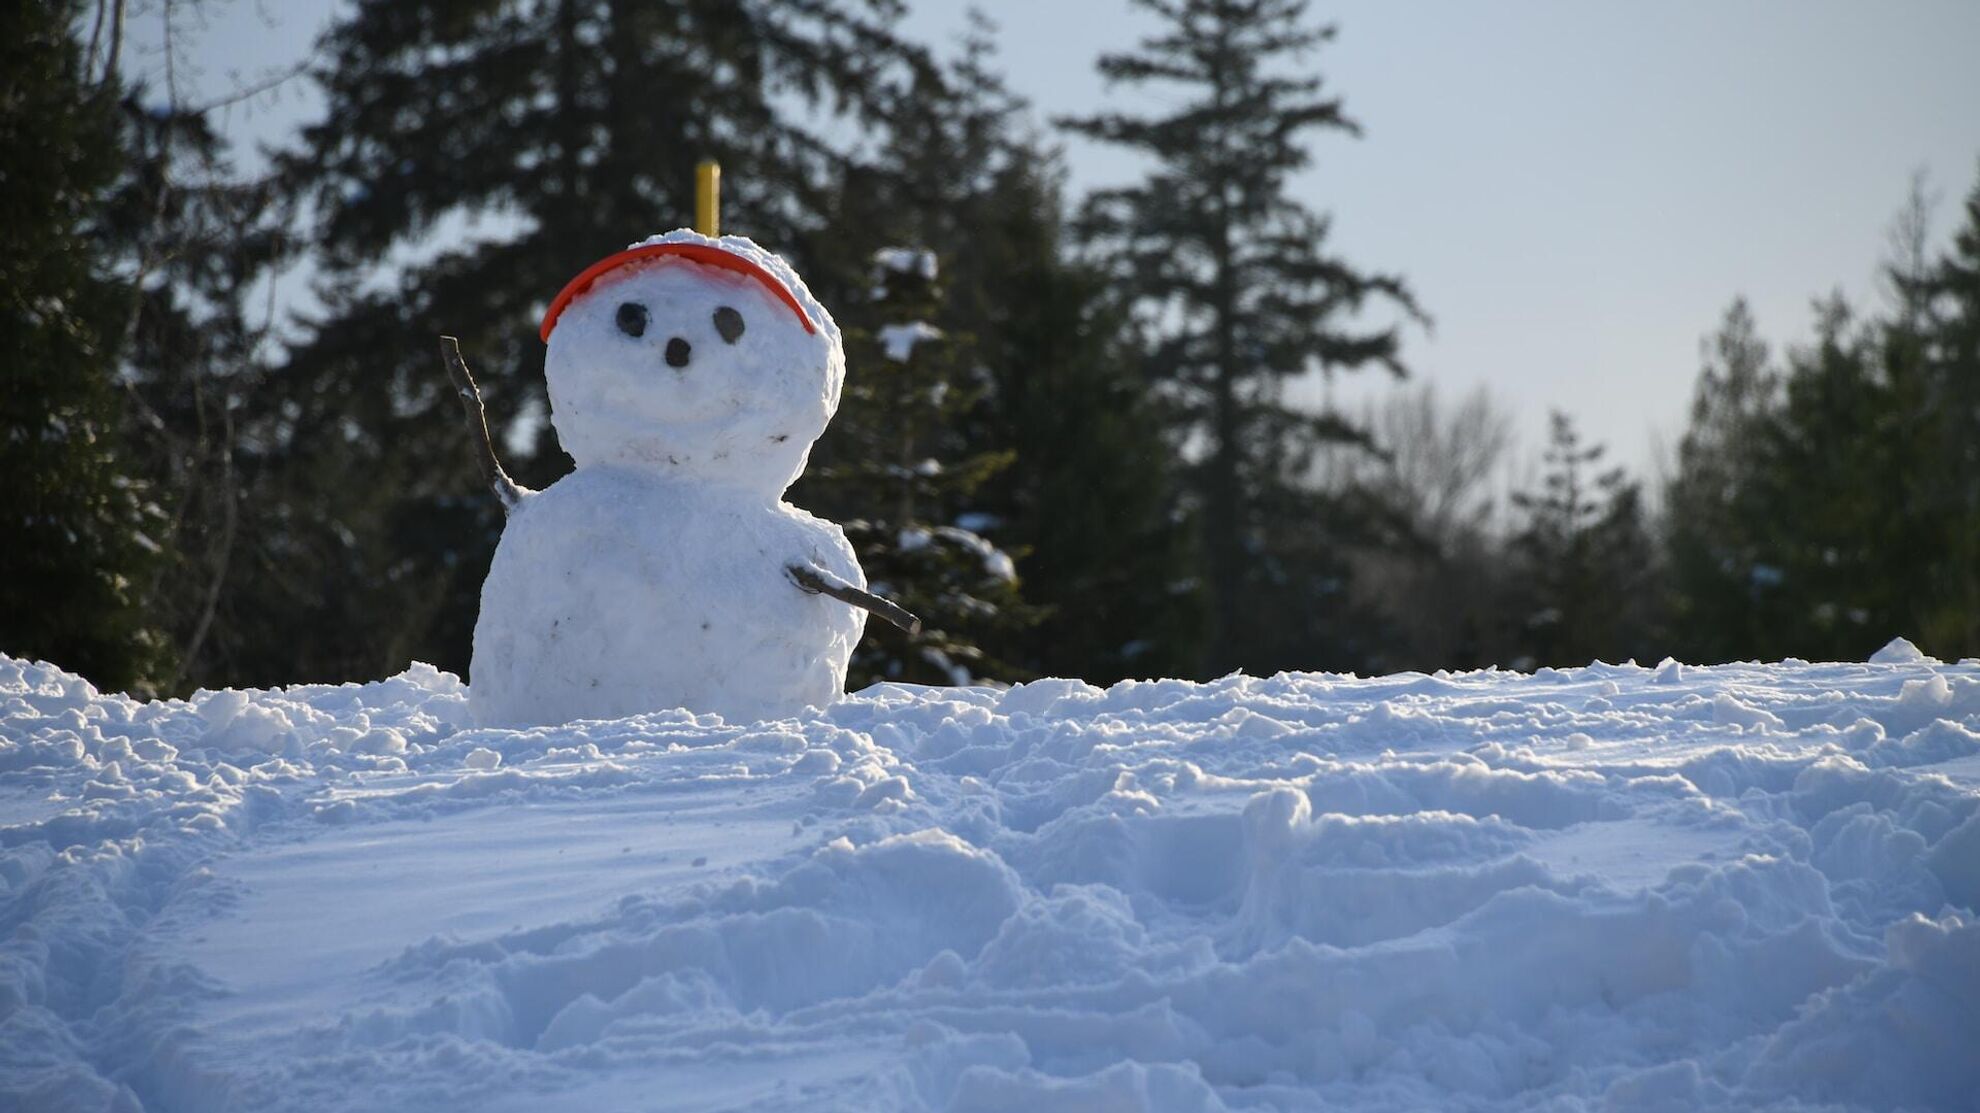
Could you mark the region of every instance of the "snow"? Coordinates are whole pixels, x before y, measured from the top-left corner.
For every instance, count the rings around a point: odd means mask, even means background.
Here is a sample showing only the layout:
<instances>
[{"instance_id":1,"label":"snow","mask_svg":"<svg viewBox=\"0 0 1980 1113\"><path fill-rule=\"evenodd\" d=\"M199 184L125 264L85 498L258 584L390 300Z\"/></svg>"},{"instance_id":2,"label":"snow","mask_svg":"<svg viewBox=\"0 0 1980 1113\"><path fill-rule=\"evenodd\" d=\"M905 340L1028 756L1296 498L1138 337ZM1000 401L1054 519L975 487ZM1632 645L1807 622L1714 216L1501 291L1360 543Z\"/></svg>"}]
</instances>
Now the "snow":
<instances>
[{"instance_id":1,"label":"snow","mask_svg":"<svg viewBox=\"0 0 1980 1113\"><path fill-rule=\"evenodd\" d=\"M926 322L917 320L901 324L884 325L877 332L885 357L894 362L904 363L910 361L914 349L919 343L940 340L945 334L941 329Z\"/></svg>"},{"instance_id":2,"label":"snow","mask_svg":"<svg viewBox=\"0 0 1980 1113\"><path fill-rule=\"evenodd\" d=\"M1009 555L978 534L970 530L958 527L938 527L935 532L961 548L968 549L980 559L986 574L1007 582L1016 581L1015 564Z\"/></svg>"},{"instance_id":3,"label":"snow","mask_svg":"<svg viewBox=\"0 0 1980 1113\"><path fill-rule=\"evenodd\" d=\"M423 665L376 684L217 692L151 703L103 693L49 665L0 658L0 1108L12 1110L863 1110L1970 1109L1980 1062L1980 666L1887 651L1879 663L1620 666L1360 678L1319 673L1091 686L1057 678L1000 690L880 685L795 717L746 723L676 710L518 731L475 726L461 681Z\"/></svg>"},{"instance_id":4,"label":"snow","mask_svg":"<svg viewBox=\"0 0 1980 1113\"><path fill-rule=\"evenodd\" d=\"M471 669L476 720L486 726L522 727L619 716L679 706L741 720L790 715L837 699L866 615L842 602L801 590L788 574L791 567L819 569L856 586L865 584L854 552L840 528L780 501L836 409L845 370L838 329L785 262L743 237L711 239L682 229L635 245L678 243L725 250L758 266L793 295L797 312L754 277L672 255L645 259L604 274L565 308L549 338L545 365L554 427L577 469L544 491L527 493L511 512L482 590Z\"/></svg>"},{"instance_id":5,"label":"snow","mask_svg":"<svg viewBox=\"0 0 1980 1113\"><path fill-rule=\"evenodd\" d=\"M1871 663L1898 664L1924 663L1932 660L1907 639L1900 637L1894 639L1870 657Z\"/></svg>"},{"instance_id":6,"label":"snow","mask_svg":"<svg viewBox=\"0 0 1980 1113\"><path fill-rule=\"evenodd\" d=\"M926 249L894 246L881 248L874 253L873 260L876 272L876 281L884 283L886 275L891 273L918 277L932 283L938 276L938 260L934 253Z\"/></svg>"},{"instance_id":7,"label":"snow","mask_svg":"<svg viewBox=\"0 0 1980 1113\"><path fill-rule=\"evenodd\" d=\"M784 260L739 236L710 239L681 229L631 245L678 243L721 248L766 270L788 290L818 331L808 333L798 315L751 277L669 255L637 262L604 275L565 309L549 339L544 369L559 443L579 466L614 466L731 486L774 499L801 474L810 449L836 410L845 370L838 328ZM722 307L738 310L745 329L733 342L722 336L713 318ZM629 335L619 318L626 306L641 309L639 334ZM686 362L673 366L666 353L678 342L686 346Z\"/></svg>"},{"instance_id":8,"label":"snow","mask_svg":"<svg viewBox=\"0 0 1980 1113\"><path fill-rule=\"evenodd\" d=\"M959 548L969 551L979 559L986 575L1008 582L1016 580L1015 564L1011 557L979 534L959 527L936 527L932 530L911 526L897 532L896 547L900 552L915 552L926 548L939 537Z\"/></svg>"},{"instance_id":9,"label":"snow","mask_svg":"<svg viewBox=\"0 0 1980 1113\"><path fill-rule=\"evenodd\" d=\"M510 516L484 586L472 664L472 700L481 725L528 726L613 718L679 705L736 719L774 718L829 704L841 694L851 653L863 630L865 612L823 595L801 591L786 571L792 564L826 569L844 581L865 583L855 553L838 527L782 502L742 497L731 488L603 466L580 467L544 492L527 496Z\"/></svg>"}]
</instances>

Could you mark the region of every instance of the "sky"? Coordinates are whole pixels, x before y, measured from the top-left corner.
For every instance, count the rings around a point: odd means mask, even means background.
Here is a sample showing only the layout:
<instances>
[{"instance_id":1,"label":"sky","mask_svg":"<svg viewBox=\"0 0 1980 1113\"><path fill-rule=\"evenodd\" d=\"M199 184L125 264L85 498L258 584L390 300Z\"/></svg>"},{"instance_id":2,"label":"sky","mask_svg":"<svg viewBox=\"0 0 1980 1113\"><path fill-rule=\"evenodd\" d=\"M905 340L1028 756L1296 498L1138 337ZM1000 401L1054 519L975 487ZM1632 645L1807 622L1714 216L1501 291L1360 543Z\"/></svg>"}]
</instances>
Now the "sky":
<instances>
[{"instance_id":1,"label":"sky","mask_svg":"<svg viewBox=\"0 0 1980 1113\"><path fill-rule=\"evenodd\" d=\"M1549 409L1564 409L1617 459L1650 474L1681 435L1701 345L1737 294L1750 300L1763 335L1779 346L1808 336L1811 299L1839 289L1857 305L1876 304L1888 230L1919 172L1935 197L1934 243L1942 243L1980 170L1980 2L1961 0L1681 0L1654 5L1584 0L1503 0L1499 2L1338 0L1313 4L1314 19L1338 25L1339 39L1301 64L1320 74L1366 134L1313 136L1314 166L1293 183L1299 200L1333 216L1332 249L1359 268L1404 275L1435 325L1407 333L1404 355L1415 376L1453 397L1482 383L1514 417L1527 455L1537 454ZM1154 25L1124 0L978 0L997 25L1007 81L1043 116L1174 104L1149 90L1108 89L1091 65L1098 53L1127 47ZM178 73L187 99L214 96L302 58L336 0L215 0L199 18L174 20L191 65ZM228 110L228 132L248 142L278 139L317 107L307 89L296 83ZM1063 136L1075 191L1132 179L1142 167L1127 153ZM906 33L941 48L963 29L968 0L912 0ZM1329 387L1338 403L1359 408L1389 388L1386 378L1364 371ZM158 42L156 3L133 26L138 44ZM158 65L158 51L138 51L139 67Z\"/></svg>"}]
</instances>

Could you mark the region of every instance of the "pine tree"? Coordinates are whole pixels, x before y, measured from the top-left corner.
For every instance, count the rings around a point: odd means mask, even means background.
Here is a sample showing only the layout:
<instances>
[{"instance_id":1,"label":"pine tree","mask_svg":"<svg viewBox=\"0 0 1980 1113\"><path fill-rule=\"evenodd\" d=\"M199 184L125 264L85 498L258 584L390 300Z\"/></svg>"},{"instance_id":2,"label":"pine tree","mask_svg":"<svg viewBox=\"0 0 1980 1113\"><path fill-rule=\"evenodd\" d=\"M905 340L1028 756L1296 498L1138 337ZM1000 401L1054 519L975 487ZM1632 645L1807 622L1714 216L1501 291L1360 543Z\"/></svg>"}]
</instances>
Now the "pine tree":
<instances>
[{"instance_id":1,"label":"pine tree","mask_svg":"<svg viewBox=\"0 0 1980 1113\"><path fill-rule=\"evenodd\" d=\"M1339 666L1366 654L1346 616L1344 541L1369 524L1363 508L1322 497L1306 483L1319 447L1362 436L1336 415L1311 412L1288 401L1287 385L1314 369L1328 374L1373 365L1400 373L1397 329L1358 324L1360 313L1380 303L1420 317L1408 288L1398 278L1362 273L1322 249L1330 222L1292 199L1290 179L1312 161L1300 138L1311 131L1359 133L1336 99L1326 96L1303 59L1334 36L1333 28L1307 26L1304 0L1136 0L1165 23L1137 52L1102 56L1098 67L1109 80L1134 86L1160 82L1173 109L1150 117L1104 114L1061 122L1077 133L1144 153L1156 166L1144 182L1092 195L1082 217L1084 234L1111 265L1111 278L1139 309L1154 341L1148 368L1167 407L1174 445L1193 461L1187 477L1199 505L1213 622L1206 657L1210 669Z\"/></svg>"},{"instance_id":2,"label":"pine tree","mask_svg":"<svg viewBox=\"0 0 1980 1113\"><path fill-rule=\"evenodd\" d=\"M118 309L126 302L121 285L100 269L87 229L116 172L115 82L91 80L69 31L79 11L72 3L9 5L0 19L0 276L0 518L7 538L0 546L0 652L51 660L110 688L144 688L157 679L165 659L164 641L143 609L143 586L158 558L158 516L142 485L133 481L116 443L120 409L115 389Z\"/></svg>"},{"instance_id":3,"label":"pine tree","mask_svg":"<svg viewBox=\"0 0 1980 1113\"><path fill-rule=\"evenodd\" d=\"M1740 657L1860 660L1895 635L1911 637L1928 651L1949 657L1980 651L1980 574L1974 570L1980 553L1980 450L1980 356L1972 322L1980 316L1980 193L1968 203L1969 224L1937 260L1926 249L1927 202L1916 186L1892 233L1895 250L1885 269L1892 295L1885 313L1861 318L1837 296L1817 302L1814 341L1789 349L1782 372L1767 371L1765 354L1742 307L1735 305L1699 384L1699 398L1670 493L1667 538L1676 593L1675 635L1681 651L1706 660Z\"/></svg>"},{"instance_id":4,"label":"pine tree","mask_svg":"<svg viewBox=\"0 0 1980 1113\"><path fill-rule=\"evenodd\" d=\"M537 323L546 300L583 266L645 233L687 223L695 163L712 156L724 165L724 230L749 234L808 267L841 158L791 115L809 105L841 109L858 124L880 119L919 55L888 32L894 3L748 0L554 0L520 4L491 0L364 0L351 6L323 41L326 112L282 163L288 185L305 193L315 226L325 308L267 390L286 460L267 488L289 516L286 539L299 570L287 595L266 600L315 632L291 668L310 679L376 675L416 656L458 669L466 665L480 582L500 527L499 512L481 492L433 342L439 333L458 334L483 380L492 422L519 481L540 488L567 469L546 417Z\"/></svg>"},{"instance_id":5,"label":"pine tree","mask_svg":"<svg viewBox=\"0 0 1980 1113\"><path fill-rule=\"evenodd\" d=\"M1792 655L1822 660L1860 660L1905 628L1906 598L1916 583L1892 576L1889 564L1909 520L1901 457L1909 450L1890 439L1896 431L1894 397L1881 374L1869 335L1839 296L1818 303L1815 342L1789 350L1783 402L1757 497L1768 510L1766 524L1773 536L1768 564L1778 567L1788 601L1775 634L1779 645L1760 647L1767 656Z\"/></svg>"},{"instance_id":6,"label":"pine tree","mask_svg":"<svg viewBox=\"0 0 1980 1113\"><path fill-rule=\"evenodd\" d=\"M1011 464L1011 453L970 440L963 416L988 390L975 335L957 326L944 252L969 247L957 215L981 187L1005 105L969 103L943 68L919 70L888 116L887 129L870 155L843 167L822 240L833 245L812 272L812 287L831 304L845 335L849 374L840 410L790 497L842 523L870 579L922 618L925 629L913 638L871 625L848 671L851 687L880 679L943 684L1019 680L1026 672L1000 652L1036 615L1020 595L1014 557L984 535L993 522L977 509L976 494L986 480Z\"/></svg>"},{"instance_id":7,"label":"pine tree","mask_svg":"<svg viewBox=\"0 0 1980 1113\"><path fill-rule=\"evenodd\" d=\"M1000 527L991 533L1019 553L1027 597L1047 609L1040 622L1022 632L1019 659L1031 672L1108 683L1125 677L1185 676L1197 668L1204 613L1189 520L1177 502L1177 483L1156 408L1142 384L1129 318L1101 272L1066 258L1058 182L1046 153L1023 148L976 208L980 236L971 257L979 299L963 323L975 329L992 388L974 414L978 439L1014 452L1015 465L991 476L977 502Z\"/></svg>"},{"instance_id":8,"label":"pine tree","mask_svg":"<svg viewBox=\"0 0 1980 1113\"><path fill-rule=\"evenodd\" d=\"M1584 443L1569 416L1554 412L1540 488L1513 495L1513 504L1525 515L1513 541L1529 599L1523 639L1533 663L1558 666L1581 665L1597 659L1616 661L1647 655L1652 615L1645 604L1651 595L1653 547L1645 525L1640 488L1621 467L1599 468L1606 446Z\"/></svg>"},{"instance_id":9,"label":"pine tree","mask_svg":"<svg viewBox=\"0 0 1980 1113\"><path fill-rule=\"evenodd\" d=\"M1010 460L945 508L951 528L965 526L1014 557L1028 606L975 629L984 658L1010 666L1005 675L1074 675L1105 682L1129 675L1175 675L1193 666L1194 621L1190 562L1160 433L1139 380L1124 318L1099 274L1067 257L1061 172L1055 155L1028 129L1024 102L1009 93L992 69L991 26L977 16L959 58L920 75L873 157L849 169L829 234L846 262L865 258L854 249L918 243L942 260L942 294L923 317L954 344L950 400L970 403L945 415L952 459L985 456ZM803 482L792 496L847 519L889 518L885 488ZM865 319L887 309L868 298L871 274L827 264L819 273L842 317ZM857 451L850 438L871 402L850 396L817 458L828 463ZM883 360L869 369L854 353L848 383L899 377ZM885 534L873 536L870 564L899 565Z\"/></svg>"},{"instance_id":10,"label":"pine tree","mask_svg":"<svg viewBox=\"0 0 1980 1113\"><path fill-rule=\"evenodd\" d=\"M1908 286L1921 308L1918 328L1928 383L1924 400L1928 416L1926 440L1931 463L1921 485L1924 504L1920 510L1940 524L1942 541L1925 591L1917 594L1921 610L1917 630L1922 645L1947 658L1980 655L1980 179L1962 202L1963 224L1955 231L1950 248L1909 282L1900 274L1899 286Z\"/></svg>"},{"instance_id":11,"label":"pine tree","mask_svg":"<svg viewBox=\"0 0 1980 1113\"><path fill-rule=\"evenodd\" d=\"M968 502L982 482L1011 463L1010 453L972 450L957 434L960 416L981 392L980 376L970 374L973 340L935 326L941 300L938 259L926 250L893 247L875 253L867 297L841 308L849 372L840 414L821 445L803 492L838 513L875 591L893 598L921 618L925 628L913 638L873 623L854 655L848 683L855 688L880 680L943 684L1019 679L1019 671L982 649L997 634L1030 621L1012 558L976 532Z\"/></svg>"},{"instance_id":12,"label":"pine tree","mask_svg":"<svg viewBox=\"0 0 1980 1113\"><path fill-rule=\"evenodd\" d=\"M1767 532L1773 512L1761 501L1761 481L1783 388L1743 297L1730 306L1717 333L1705 344L1705 359L1696 384L1689 425L1679 445L1676 471L1665 491L1666 538L1673 598L1674 652L1690 662L1719 662L1755 655L1781 623L1783 569L1771 562L1774 541Z\"/></svg>"}]
</instances>

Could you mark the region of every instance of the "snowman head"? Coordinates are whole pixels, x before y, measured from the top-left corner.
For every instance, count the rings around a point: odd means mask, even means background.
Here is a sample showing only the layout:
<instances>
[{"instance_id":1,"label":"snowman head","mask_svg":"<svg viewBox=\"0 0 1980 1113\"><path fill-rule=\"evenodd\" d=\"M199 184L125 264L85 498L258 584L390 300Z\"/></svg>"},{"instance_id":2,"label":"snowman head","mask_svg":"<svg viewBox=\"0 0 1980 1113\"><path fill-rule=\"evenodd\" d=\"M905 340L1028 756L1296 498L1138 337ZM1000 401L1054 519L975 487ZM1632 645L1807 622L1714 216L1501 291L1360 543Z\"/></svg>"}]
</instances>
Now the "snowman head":
<instances>
[{"instance_id":1,"label":"snowman head","mask_svg":"<svg viewBox=\"0 0 1980 1113\"><path fill-rule=\"evenodd\" d=\"M802 473L810 449L835 412L845 371L839 330L787 263L743 237L708 238L682 229L638 243L580 273L553 302L542 324L552 420L564 448L579 466L614 465L731 485L775 498Z\"/></svg>"}]
</instances>

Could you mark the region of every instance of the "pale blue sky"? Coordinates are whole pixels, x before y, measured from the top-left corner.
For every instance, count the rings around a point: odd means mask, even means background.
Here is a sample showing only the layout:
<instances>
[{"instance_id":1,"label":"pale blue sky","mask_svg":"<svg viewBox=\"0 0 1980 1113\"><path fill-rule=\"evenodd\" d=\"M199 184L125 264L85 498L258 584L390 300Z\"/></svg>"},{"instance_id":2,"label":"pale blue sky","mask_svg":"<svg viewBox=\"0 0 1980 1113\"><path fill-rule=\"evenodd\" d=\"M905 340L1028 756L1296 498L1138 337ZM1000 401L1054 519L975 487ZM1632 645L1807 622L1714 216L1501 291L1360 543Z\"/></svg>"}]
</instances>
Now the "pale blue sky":
<instances>
[{"instance_id":1,"label":"pale blue sky","mask_svg":"<svg viewBox=\"0 0 1980 1113\"><path fill-rule=\"evenodd\" d=\"M1652 5L1564 0L1504 0L1499 3L1340 1L1313 5L1315 16L1340 24L1340 39L1311 61L1368 132L1363 139L1318 138L1315 168L1297 183L1302 200L1335 216L1334 246L1359 266L1403 273L1437 323L1433 334L1411 333L1405 355L1421 377L1454 391L1487 382L1518 419L1527 451L1536 450L1548 406L1565 408L1623 460L1647 469L1655 444L1676 441L1697 367L1698 344L1736 293L1750 298L1764 334L1778 342L1806 335L1810 298L1839 287L1858 304L1873 299L1886 230L1919 169L1941 197L1933 232L1941 242L1980 167L1980 6L1973 0L1683 0ZM1107 92L1090 64L1097 53L1126 45L1149 24L1122 0L1007 0L980 4L1000 24L1004 72L1043 116L1134 105L1135 91ZM300 56L333 0L238 0L218 7L194 50L203 94ZM966 0L911 0L910 35L941 46L962 28ZM1067 140L1076 187L1131 177L1137 165L1123 154ZM262 139L287 127L310 101L292 90L278 103L233 110L236 134ZM1370 390L1347 381L1338 395L1352 403Z\"/></svg>"}]
</instances>

